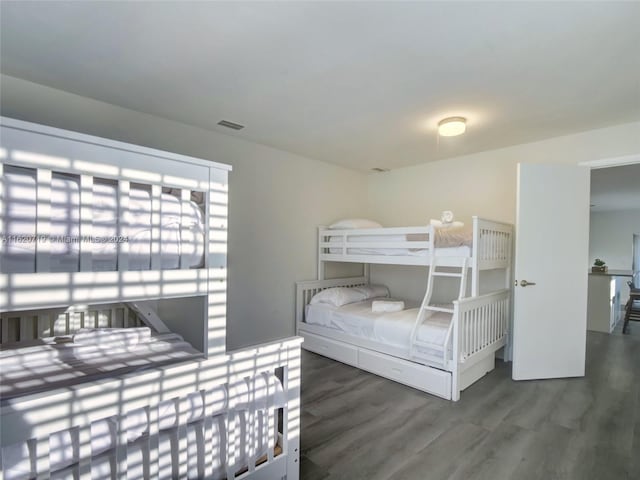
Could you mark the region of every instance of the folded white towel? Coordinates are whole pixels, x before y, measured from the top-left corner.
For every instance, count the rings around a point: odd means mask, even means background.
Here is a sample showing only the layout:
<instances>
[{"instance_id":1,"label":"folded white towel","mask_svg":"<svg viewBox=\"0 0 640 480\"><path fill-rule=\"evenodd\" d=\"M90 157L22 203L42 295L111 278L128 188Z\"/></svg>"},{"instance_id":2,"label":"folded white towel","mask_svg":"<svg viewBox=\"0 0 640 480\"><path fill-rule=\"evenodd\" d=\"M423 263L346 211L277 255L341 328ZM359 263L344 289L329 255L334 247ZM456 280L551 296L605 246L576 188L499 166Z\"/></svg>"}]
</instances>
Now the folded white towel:
<instances>
[{"instance_id":1,"label":"folded white towel","mask_svg":"<svg viewBox=\"0 0 640 480\"><path fill-rule=\"evenodd\" d=\"M448 224L453 222L454 220L454 216L452 211L443 211L441 214L441 222L444 224Z\"/></svg>"},{"instance_id":2,"label":"folded white towel","mask_svg":"<svg viewBox=\"0 0 640 480\"><path fill-rule=\"evenodd\" d=\"M151 336L149 327L142 327L138 328L83 328L78 330L73 337L73 343L85 345L97 345L101 347L132 347L140 343L144 343L149 342Z\"/></svg>"},{"instance_id":3,"label":"folded white towel","mask_svg":"<svg viewBox=\"0 0 640 480\"><path fill-rule=\"evenodd\" d=\"M372 312L377 313L385 313L398 312L404 310L405 306L404 301L377 300L372 302Z\"/></svg>"}]
</instances>

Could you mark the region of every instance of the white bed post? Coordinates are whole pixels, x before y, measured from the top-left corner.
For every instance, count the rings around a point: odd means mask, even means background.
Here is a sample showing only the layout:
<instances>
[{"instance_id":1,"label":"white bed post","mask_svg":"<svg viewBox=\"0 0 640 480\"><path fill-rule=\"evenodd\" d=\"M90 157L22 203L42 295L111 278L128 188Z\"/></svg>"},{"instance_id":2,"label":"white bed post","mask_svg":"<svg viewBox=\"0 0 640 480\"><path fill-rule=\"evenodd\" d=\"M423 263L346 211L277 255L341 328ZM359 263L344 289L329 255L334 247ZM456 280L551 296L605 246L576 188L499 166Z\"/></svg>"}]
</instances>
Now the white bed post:
<instances>
[{"instance_id":1,"label":"white bed post","mask_svg":"<svg viewBox=\"0 0 640 480\"><path fill-rule=\"evenodd\" d=\"M283 386L287 395L287 406L284 410L283 426L286 429L284 446L287 460L286 475L286 480L299 480L299 460L301 416L300 411L301 361L301 350L299 344L288 347L287 361L287 365L284 370Z\"/></svg>"},{"instance_id":2,"label":"white bed post","mask_svg":"<svg viewBox=\"0 0 640 480\"><path fill-rule=\"evenodd\" d=\"M0 162L0 235L6 232L4 224L4 164ZM0 256L2 255L4 248L3 246L5 239L0 238ZM2 305L6 301L2 300ZM1 153L3 149L0 148ZM3 156L0 160L4 158ZM6 338L5 336L1 338Z\"/></svg>"},{"instance_id":3,"label":"white bed post","mask_svg":"<svg viewBox=\"0 0 640 480\"><path fill-rule=\"evenodd\" d=\"M479 277L480 239L479 220L477 216L473 216L473 221L472 258L472 275L471 296L475 297L479 295Z\"/></svg>"},{"instance_id":4,"label":"white bed post","mask_svg":"<svg viewBox=\"0 0 640 480\"><path fill-rule=\"evenodd\" d=\"M453 325L452 352L451 375L451 401L458 401L460 397L460 329L459 306L457 301L454 301L454 311L452 319ZM446 344L445 346L445 352L446 350Z\"/></svg>"},{"instance_id":5,"label":"white bed post","mask_svg":"<svg viewBox=\"0 0 640 480\"><path fill-rule=\"evenodd\" d=\"M325 266L323 260L321 259L323 250L322 244L324 240L322 233L324 227L320 226L322 227L318 227L318 260L317 258L318 264L317 270L318 274L318 280L325 280Z\"/></svg>"}]
</instances>

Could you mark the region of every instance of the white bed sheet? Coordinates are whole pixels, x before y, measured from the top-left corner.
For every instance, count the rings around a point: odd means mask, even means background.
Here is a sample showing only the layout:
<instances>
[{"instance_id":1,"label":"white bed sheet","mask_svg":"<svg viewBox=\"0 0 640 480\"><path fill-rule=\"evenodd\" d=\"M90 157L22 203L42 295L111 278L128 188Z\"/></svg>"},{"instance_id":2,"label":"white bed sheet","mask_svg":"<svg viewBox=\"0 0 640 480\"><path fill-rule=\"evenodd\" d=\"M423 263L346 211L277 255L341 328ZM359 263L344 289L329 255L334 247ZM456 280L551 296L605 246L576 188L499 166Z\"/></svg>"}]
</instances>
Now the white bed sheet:
<instances>
[{"instance_id":1,"label":"white bed sheet","mask_svg":"<svg viewBox=\"0 0 640 480\"><path fill-rule=\"evenodd\" d=\"M8 167L2 176L5 190L4 241L0 262L0 270L5 273L30 273L35 271L36 248L41 243L26 240L36 235L36 180L34 170ZM129 216L124 232L119 232L117 185L98 181L93 184L92 223L92 237L105 239L122 235L128 237L129 259L129 270L149 270L151 258L151 195L148 189L132 187L130 191ZM50 251L50 272L73 272L79 270L79 251L87 241L80 241L80 198L78 178L54 173L51 184L51 236L54 240L46 243ZM161 232L160 251L162 269L178 269L181 261L188 267L197 267L202 264L204 252L204 222L201 210L194 202L189 202L188 211L182 214L182 202L174 195L163 193L160 200ZM93 271L116 271L118 244L113 241L91 243ZM62 236L77 240L69 242L62 241Z\"/></svg>"},{"instance_id":2,"label":"white bed sheet","mask_svg":"<svg viewBox=\"0 0 640 480\"><path fill-rule=\"evenodd\" d=\"M411 333L418 313L418 308L409 304L409 308L398 312L386 313L373 313L370 306L374 300L393 300L388 298L377 298L336 307L326 304L307 305L305 319L306 323L325 327L357 337L376 342L396 347L409 349ZM437 312L427 318L418 331L417 337L420 341L432 343L435 350L442 349L451 320L452 314Z\"/></svg>"}]
</instances>

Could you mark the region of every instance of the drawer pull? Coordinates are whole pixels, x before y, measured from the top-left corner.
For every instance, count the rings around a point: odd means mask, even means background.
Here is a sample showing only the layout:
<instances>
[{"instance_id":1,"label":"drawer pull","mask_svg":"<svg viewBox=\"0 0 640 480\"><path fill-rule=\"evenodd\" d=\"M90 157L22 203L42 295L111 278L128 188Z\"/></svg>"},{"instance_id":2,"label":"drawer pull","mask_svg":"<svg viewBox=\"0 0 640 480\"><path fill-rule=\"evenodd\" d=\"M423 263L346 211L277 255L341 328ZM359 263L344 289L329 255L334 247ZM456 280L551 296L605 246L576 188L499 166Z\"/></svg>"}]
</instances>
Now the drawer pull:
<instances>
[{"instance_id":1,"label":"drawer pull","mask_svg":"<svg viewBox=\"0 0 640 480\"><path fill-rule=\"evenodd\" d=\"M328 346L326 345L321 345L321 349L326 350L328 350Z\"/></svg>"},{"instance_id":2,"label":"drawer pull","mask_svg":"<svg viewBox=\"0 0 640 480\"><path fill-rule=\"evenodd\" d=\"M397 373L403 373L401 369L400 368L392 367L391 370Z\"/></svg>"}]
</instances>

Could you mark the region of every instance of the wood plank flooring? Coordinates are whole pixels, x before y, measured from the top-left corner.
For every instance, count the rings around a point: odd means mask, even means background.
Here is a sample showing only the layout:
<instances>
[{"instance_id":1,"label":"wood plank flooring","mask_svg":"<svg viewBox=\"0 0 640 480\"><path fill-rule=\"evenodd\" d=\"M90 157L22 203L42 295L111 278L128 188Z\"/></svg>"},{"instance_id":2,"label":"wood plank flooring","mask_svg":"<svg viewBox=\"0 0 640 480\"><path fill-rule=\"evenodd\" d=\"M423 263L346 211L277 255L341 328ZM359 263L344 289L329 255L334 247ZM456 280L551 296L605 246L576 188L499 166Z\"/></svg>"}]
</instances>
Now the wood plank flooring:
<instances>
[{"instance_id":1,"label":"wood plank flooring","mask_svg":"<svg viewBox=\"0 0 640 480\"><path fill-rule=\"evenodd\" d=\"M611 480L640 479L640 325L632 324L632 335L588 333L586 378L519 382L511 381L510 364L498 362L497 369L463 392L460 402L452 403L309 352L303 352L302 381L301 479L306 480L438 480L442 479L461 480L536 480L541 479Z\"/></svg>"}]
</instances>

